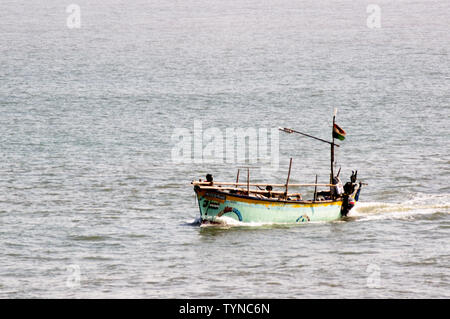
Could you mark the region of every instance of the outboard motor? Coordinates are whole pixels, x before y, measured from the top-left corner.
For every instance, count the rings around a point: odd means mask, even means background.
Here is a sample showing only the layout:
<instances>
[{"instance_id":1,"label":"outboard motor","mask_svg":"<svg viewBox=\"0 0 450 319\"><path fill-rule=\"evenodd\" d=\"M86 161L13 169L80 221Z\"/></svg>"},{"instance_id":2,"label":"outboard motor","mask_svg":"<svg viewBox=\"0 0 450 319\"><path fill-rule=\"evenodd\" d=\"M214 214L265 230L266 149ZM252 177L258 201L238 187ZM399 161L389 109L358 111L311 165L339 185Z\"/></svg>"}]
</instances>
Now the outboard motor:
<instances>
[{"instance_id":1,"label":"outboard motor","mask_svg":"<svg viewBox=\"0 0 450 319\"><path fill-rule=\"evenodd\" d=\"M355 200L349 195L345 194L343 197L343 202L341 210L341 213L344 218L355 205Z\"/></svg>"}]
</instances>

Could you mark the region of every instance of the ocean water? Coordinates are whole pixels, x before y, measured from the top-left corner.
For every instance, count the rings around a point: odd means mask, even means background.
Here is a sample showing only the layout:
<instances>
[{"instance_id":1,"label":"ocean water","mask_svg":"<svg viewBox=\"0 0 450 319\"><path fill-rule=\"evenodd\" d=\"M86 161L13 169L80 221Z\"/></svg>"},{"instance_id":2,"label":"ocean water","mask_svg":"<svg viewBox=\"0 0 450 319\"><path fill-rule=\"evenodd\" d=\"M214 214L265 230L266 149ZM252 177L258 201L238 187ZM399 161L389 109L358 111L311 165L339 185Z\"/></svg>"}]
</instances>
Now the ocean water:
<instances>
[{"instance_id":1,"label":"ocean water","mask_svg":"<svg viewBox=\"0 0 450 319\"><path fill-rule=\"evenodd\" d=\"M57 0L20 1L1 0L0 13L0 298L450 298L450 54L450 4L447 0L375 1L380 11L380 26L375 27L366 20L373 14L366 1L269 0L265 1L143 1L75 1L80 10L81 28L70 28L68 4ZM312 183L317 173L320 182L327 182L330 149L324 144L294 135L279 135L279 170L262 174L263 161L232 162L195 160L178 163L173 159L174 134L181 129L192 133L196 122L225 134L227 128L264 129L291 127L325 139L329 136L333 108L338 107L337 123L348 132L337 153L337 167L345 181L356 168L366 185L362 191L360 201L347 219L335 222L294 225L239 224L227 219L221 227L199 227L198 209L190 181L212 173L216 180L234 180L238 167L251 166L251 181L285 182L290 158L294 158L291 182Z\"/></svg>"}]
</instances>

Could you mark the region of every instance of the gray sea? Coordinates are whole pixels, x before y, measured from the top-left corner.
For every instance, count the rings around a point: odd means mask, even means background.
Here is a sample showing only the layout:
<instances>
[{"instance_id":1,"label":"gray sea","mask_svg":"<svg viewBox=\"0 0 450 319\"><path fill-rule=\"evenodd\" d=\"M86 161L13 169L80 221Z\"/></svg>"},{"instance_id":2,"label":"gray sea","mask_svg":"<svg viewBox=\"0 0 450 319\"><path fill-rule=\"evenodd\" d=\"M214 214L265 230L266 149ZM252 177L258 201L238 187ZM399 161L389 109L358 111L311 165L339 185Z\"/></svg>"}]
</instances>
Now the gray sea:
<instances>
[{"instance_id":1,"label":"gray sea","mask_svg":"<svg viewBox=\"0 0 450 319\"><path fill-rule=\"evenodd\" d=\"M292 0L98 1L76 0L66 2L53 0L19 1L1 0L0 11L0 298L450 298L450 2L446 0L380 0L370 1ZM280 159L275 170L265 172L260 168L275 163L248 150L227 161L216 154L196 158L195 125L224 136L227 128L261 131L287 126L324 139L330 138L333 109L338 107L337 122L348 134L335 155L344 182L354 169L365 184L358 204L346 220L296 225L274 224L225 224L218 227L199 227L199 211L190 182L211 173L216 180L233 181L239 167L251 167L251 181L285 183L290 157L294 159L290 182L300 183L327 182L329 171L329 146L314 140L279 132L279 147L270 154ZM176 160L178 132L184 132L183 145L188 145L183 162ZM209 143L214 150L221 140Z\"/></svg>"}]
</instances>

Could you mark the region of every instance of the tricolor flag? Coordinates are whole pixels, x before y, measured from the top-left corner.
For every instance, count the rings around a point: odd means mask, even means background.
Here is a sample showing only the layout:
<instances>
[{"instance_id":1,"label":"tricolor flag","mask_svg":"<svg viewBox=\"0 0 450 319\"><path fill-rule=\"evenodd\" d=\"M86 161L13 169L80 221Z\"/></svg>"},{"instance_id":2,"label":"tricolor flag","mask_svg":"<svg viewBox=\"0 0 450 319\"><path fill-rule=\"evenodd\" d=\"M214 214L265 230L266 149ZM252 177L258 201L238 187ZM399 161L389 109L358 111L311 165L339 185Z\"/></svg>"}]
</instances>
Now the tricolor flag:
<instances>
[{"instance_id":1,"label":"tricolor flag","mask_svg":"<svg viewBox=\"0 0 450 319\"><path fill-rule=\"evenodd\" d=\"M342 141L346 139L345 138L346 132L336 124L334 124L333 131L333 137Z\"/></svg>"}]
</instances>

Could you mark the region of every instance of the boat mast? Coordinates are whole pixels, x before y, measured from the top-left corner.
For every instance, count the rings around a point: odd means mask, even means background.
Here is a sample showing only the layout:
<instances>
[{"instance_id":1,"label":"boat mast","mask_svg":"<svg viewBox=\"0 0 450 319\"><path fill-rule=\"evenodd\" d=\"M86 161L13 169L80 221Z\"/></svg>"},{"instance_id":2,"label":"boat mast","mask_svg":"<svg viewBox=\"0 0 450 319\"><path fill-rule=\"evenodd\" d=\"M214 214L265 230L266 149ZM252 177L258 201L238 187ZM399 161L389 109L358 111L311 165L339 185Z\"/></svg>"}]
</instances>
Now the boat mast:
<instances>
[{"instance_id":1,"label":"boat mast","mask_svg":"<svg viewBox=\"0 0 450 319\"><path fill-rule=\"evenodd\" d=\"M334 127L337 110L335 107L334 111L333 120L332 131L332 135L331 152L331 169L330 184L333 184L334 170L334 144L335 146L334 139Z\"/></svg>"},{"instance_id":2,"label":"boat mast","mask_svg":"<svg viewBox=\"0 0 450 319\"><path fill-rule=\"evenodd\" d=\"M330 191L332 195L332 189L334 173L334 152L335 146L340 147L339 145L334 143L334 132L335 120L337 112L337 108L335 108L334 111L333 119L332 134L332 142L327 141L305 133L301 132L288 128L279 128L279 130L285 132L289 134L295 133L308 137L330 144L331 148L331 152L330 167L331 170L330 175Z\"/></svg>"},{"instance_id":3,"label":"boat mast","mask_svg":"<svg viewBox=\"0 0 450 319\"><path fill-rule=\"evenodd\" d=\"M337 108L334 108L333 121L332 130L332 134L331 153L331 161L330 165L331 171L330 180L330 184L333 184L334 172L334 163L335 159L334 148L335 145L334 140L334 132L335 120L337 112ZM333 187L330 187L330 192L333 197Z\"/></svg>"}]
</instances>

